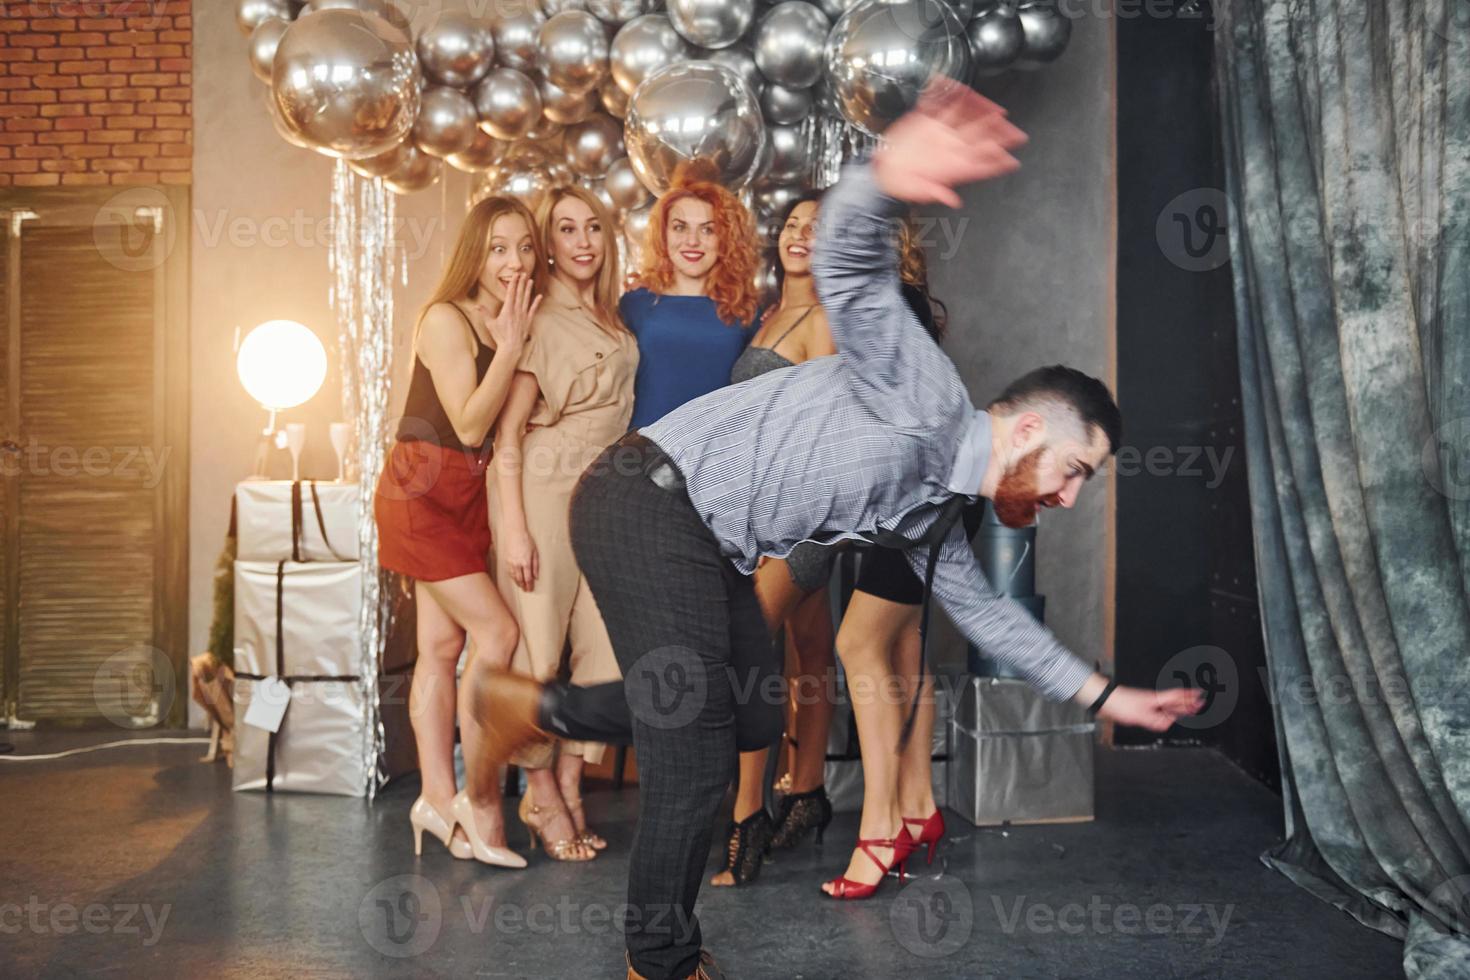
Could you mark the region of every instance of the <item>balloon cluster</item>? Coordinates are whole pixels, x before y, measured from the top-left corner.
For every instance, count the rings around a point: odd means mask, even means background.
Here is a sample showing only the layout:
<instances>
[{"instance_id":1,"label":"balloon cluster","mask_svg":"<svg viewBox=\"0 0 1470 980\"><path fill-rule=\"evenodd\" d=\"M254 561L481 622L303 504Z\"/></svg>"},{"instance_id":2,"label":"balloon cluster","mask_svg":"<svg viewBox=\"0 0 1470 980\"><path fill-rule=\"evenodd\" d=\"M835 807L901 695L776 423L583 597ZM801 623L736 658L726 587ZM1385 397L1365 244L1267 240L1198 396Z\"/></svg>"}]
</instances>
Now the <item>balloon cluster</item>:
<instances>
[{"instance_id":1,"label":"balloon cluster","mask_svg":"<svg viewBox=\"0 0 1470 980\"><path fill-rule=\"evenodd\" d=\"M636 250L654 195L665 191L679 162L702 157L727 187L748 194L765 233L783 204L811 186L829 182L844 143L829 136L872 137L914 104L925 81L937 73L968 83L1011 68L1036 69L1060 56L1072 26L1053 0L563 0L501 0L489 20L454 11L421 12L419 24L388 0L236 0L237 25L248 36L251 67L270 87L268 105L279 134L291 143L348 161L353 170L405 195L435 184L445 164L476 175L473 195L512 193L534 206L551 186L576 182L603 198Z\"/></svg>"}]
</instances>

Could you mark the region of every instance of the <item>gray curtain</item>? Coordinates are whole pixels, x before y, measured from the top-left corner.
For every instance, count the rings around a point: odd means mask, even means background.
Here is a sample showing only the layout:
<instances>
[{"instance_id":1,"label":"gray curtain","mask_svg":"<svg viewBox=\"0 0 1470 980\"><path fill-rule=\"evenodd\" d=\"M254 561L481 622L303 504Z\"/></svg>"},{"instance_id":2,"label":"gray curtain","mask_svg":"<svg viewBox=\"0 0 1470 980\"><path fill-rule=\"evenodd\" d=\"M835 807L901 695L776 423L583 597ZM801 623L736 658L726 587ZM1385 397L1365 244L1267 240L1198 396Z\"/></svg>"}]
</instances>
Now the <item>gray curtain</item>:
<instances>
[{"instance_id":1,"label":"gray curtain","mask_svg":"<svg viewBox=\"0 0 1470 980\"><path fill-rule=\"evenodd\" d=\"M1286 842L1262 860L1371 927L1405 940L1404 967L1410 977L1470 977L1470 555L1470 8L1455 0L1219 0L1216 46L1256 556L1283 780Z\"/></svg>"}]
</instances>

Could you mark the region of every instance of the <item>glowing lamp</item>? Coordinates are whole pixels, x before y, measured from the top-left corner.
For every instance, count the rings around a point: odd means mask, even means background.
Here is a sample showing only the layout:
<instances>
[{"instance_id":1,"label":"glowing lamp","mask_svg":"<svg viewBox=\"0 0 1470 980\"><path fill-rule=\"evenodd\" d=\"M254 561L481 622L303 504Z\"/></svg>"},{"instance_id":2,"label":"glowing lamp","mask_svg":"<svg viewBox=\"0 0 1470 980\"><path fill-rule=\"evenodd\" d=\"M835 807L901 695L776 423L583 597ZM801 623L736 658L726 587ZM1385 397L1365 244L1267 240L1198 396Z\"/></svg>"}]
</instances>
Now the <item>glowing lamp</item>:
<instances>
[{"instance_id":1,"label":"glowing lamp","mask_svg":"<svg viewBox=\"0 0 1470 980\"><path fill-rule=\"evenodd\" d=\"M317 393L325 379L327 368L326 351L320 339L303 324L288 320L271 320L252 329L239 346L236 365L238 376L245 390L272 415L265 432L269 434L275 427L275 412L300 405Z\"/></svg>"}]
</instances>

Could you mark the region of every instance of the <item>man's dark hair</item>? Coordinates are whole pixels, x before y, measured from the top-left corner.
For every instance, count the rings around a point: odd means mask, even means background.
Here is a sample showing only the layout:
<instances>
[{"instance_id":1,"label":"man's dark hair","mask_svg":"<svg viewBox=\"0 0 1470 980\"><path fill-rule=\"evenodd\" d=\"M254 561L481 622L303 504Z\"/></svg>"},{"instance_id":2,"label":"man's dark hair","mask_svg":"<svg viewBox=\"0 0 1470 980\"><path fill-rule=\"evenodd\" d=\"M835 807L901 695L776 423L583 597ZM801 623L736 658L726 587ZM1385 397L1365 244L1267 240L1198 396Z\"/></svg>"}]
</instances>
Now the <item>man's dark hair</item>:
<instances>
[{"instance_id":1,"label":"man's dark hair","mask_svg":"<svg viewBox=\"0 0 1470 980\"><path fill-rule=\"evenodd\" d=\"M1087 429L1096 425L1107 436L1110 454L1116 454L1121 441L1122 429L1121 413L1109 390L1101 381L1073 368L1059 364L1036 369L1014 381L988 406L1010 415L1021 411L1043 409L1048 402L1062 404L1072 411Z\"/></svg>"}]
</instances>

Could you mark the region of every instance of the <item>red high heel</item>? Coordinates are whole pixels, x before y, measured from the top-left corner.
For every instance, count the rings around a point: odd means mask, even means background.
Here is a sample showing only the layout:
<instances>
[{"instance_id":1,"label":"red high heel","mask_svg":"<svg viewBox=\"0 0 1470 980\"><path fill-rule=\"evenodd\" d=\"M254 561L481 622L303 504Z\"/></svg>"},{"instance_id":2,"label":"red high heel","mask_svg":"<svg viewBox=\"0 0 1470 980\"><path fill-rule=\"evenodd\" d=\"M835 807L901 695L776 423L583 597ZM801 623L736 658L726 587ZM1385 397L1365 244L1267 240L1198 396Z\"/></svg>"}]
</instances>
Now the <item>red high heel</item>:
<instances>
[{"instance_id":1,"label":"red high heel","mask_svg":"<svg viewBox=\"0 0 1470 980\"><path fill-rule=\"evenodd\" d=\"M842 875L828 882L834 886L831 892L823 892L833 899L846 900L866 899L872 895L887 876L890 869L897 865L901 881L905 876L904 864L917 847L906 828L901 828L896 837L885 839L858 839L856 843L859 850L870 858L880 869L882 876L877 883L870 884L851 880ZM894 856L886 866L876 856L871 848L892 848Z\"/></svg>"},{"instance_id":2,"label":"red high heel","mask_svg":"<svg viewBox=\"0 0 1470 980\"><path fill-rule=\"evenodd\" d=\"M942 839L946 829L941 810L937 808L928 819L901 817L906 832L910 825L917 825L920 829L916 836L911 834L914 840L914 850L919 850L928 845L926 864L932 864L936 848Z\"/></svg>"}]
</instances>

